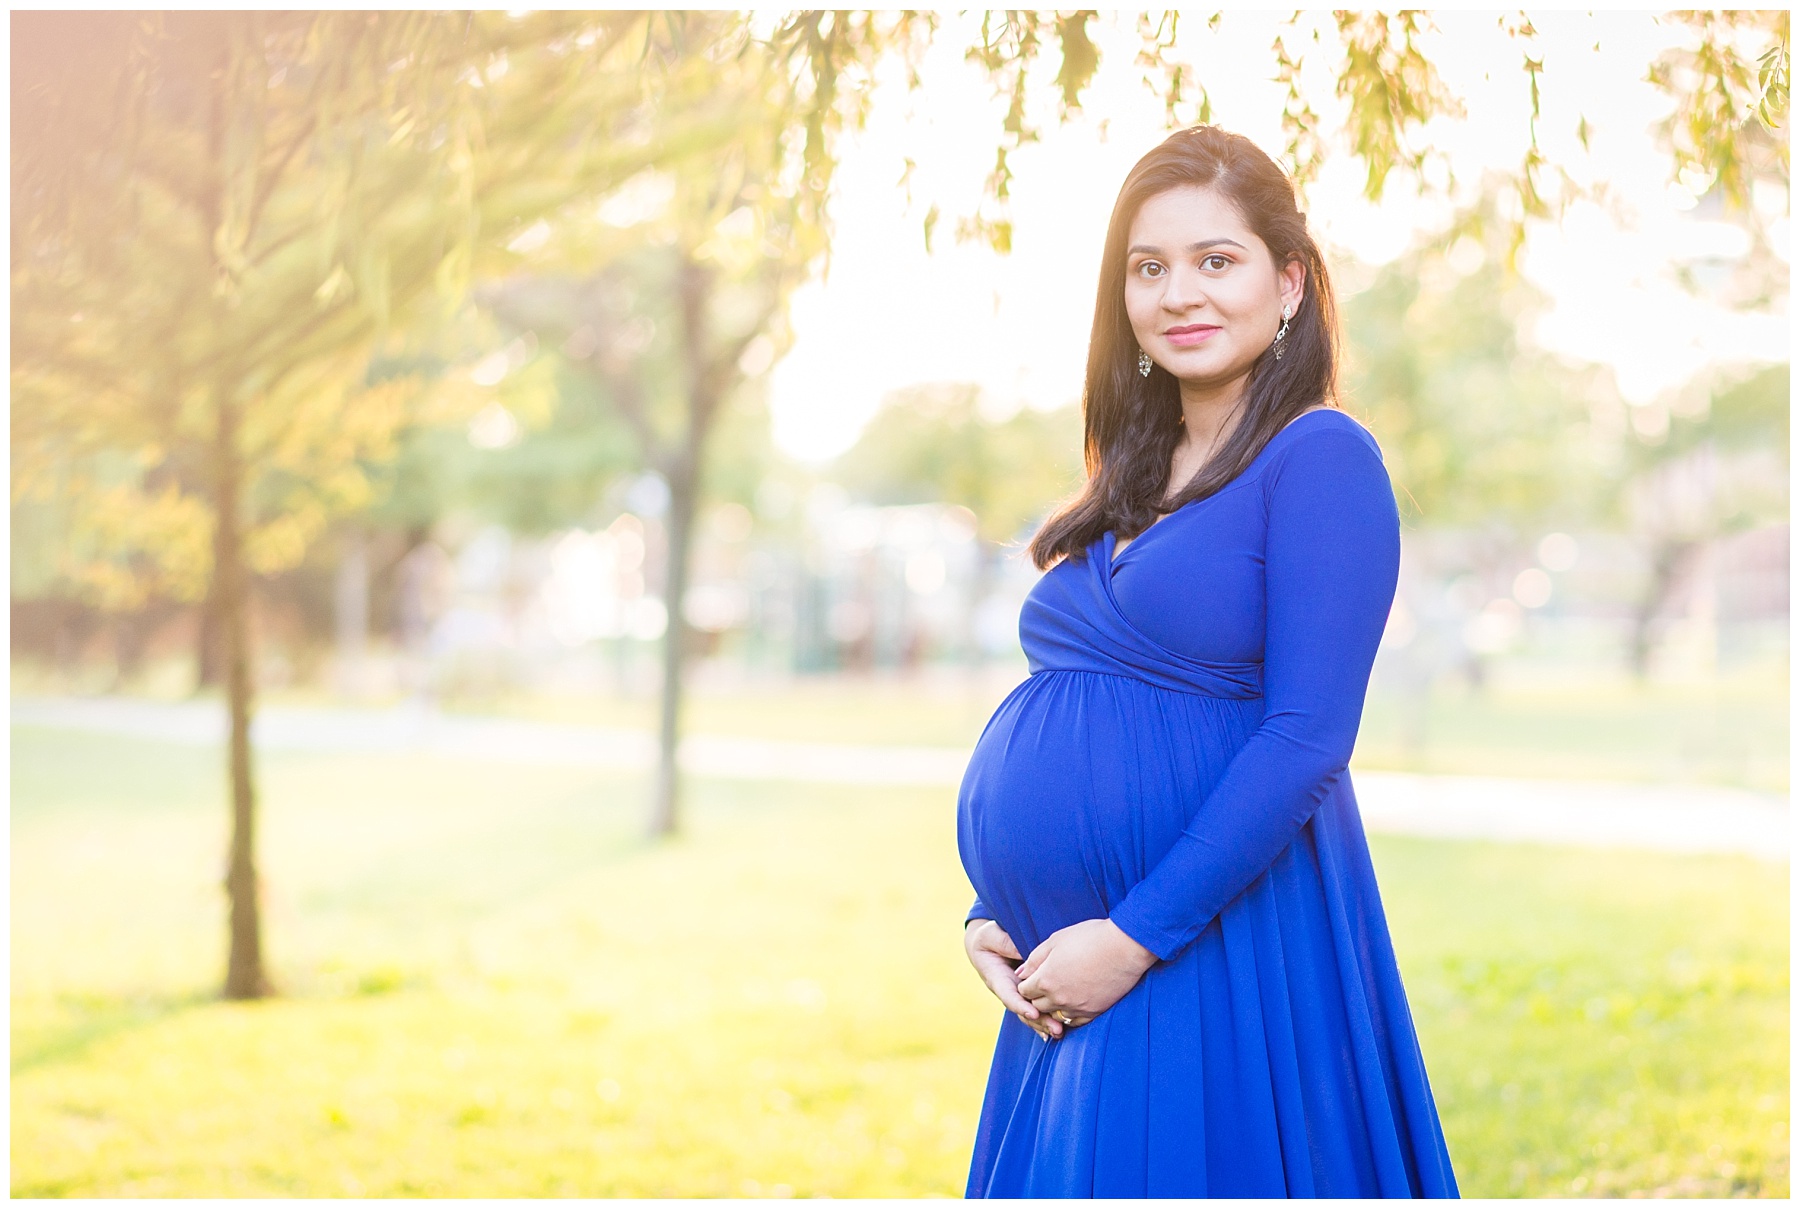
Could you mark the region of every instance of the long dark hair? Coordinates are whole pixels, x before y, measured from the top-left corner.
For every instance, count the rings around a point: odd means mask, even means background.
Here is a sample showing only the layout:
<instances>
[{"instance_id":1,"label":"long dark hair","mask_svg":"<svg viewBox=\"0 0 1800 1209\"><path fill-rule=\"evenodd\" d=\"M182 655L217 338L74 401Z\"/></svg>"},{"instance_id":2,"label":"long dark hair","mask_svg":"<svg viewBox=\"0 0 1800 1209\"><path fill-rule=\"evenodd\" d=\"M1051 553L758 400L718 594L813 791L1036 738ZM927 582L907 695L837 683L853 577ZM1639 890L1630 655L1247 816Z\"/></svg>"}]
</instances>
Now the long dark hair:
<instances>
[{"instance_id":1,"label":"long dark hair","mask_svg":"<svg viewBox=\"0 0 1800 1209\"><path fill-rule=\"evenodd\" d=\"M1084 454L1088 479L1080 493L1046 520L1029 547L1040 570L1064 556L1078 556L1108 530L1133 538L1166 512L1215 493L1243 471L1277 432L1308 407L1336 403L1337 316L1326 264L1297 207L1292 182L1251 140L1210 125L1178 130L1137 162L1125 181L1112 212L1101 267L1084 387ZM1172 501L1167 498L1173 453L1182 435L1179 383L1158 365L1146 379L1137 370L1138 345L1123 300L1130 225L1146 199L1171 189L1198 185L1216 190L1267 246L1278 269L1298 258L1306 272L1303 298L1290 323L1280 360L1266 349L1253 364L1244 389L1240 418L1227 440Z\"/></svg>"}]
</instances>

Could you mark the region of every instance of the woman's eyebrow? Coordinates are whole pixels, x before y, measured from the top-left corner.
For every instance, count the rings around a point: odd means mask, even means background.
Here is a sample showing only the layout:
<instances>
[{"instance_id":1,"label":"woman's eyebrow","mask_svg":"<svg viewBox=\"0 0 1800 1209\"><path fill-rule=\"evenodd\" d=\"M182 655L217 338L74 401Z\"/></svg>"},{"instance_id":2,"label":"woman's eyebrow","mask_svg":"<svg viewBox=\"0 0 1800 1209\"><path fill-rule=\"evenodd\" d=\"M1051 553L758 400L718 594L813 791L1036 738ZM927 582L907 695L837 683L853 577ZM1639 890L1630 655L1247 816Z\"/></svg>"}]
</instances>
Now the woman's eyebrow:
<instances>
[{"instance_id":1,"label":"woman's eyebrow","mask_svg":"<svg viewBox=\"0 0 1800 1209\"><path fill-rule=\"evenodd\" d=\"M1237 241L1227 238L1218 238L1199 241L1188 245L1186 251L1194 252L1217 246L1227 245L1244 250L1245 246ZM1161 254L1162 248L1146 245L1134 245L1128 249L1128 255L1142 252L1148 254Z\"/></svg>"}]
</instances>

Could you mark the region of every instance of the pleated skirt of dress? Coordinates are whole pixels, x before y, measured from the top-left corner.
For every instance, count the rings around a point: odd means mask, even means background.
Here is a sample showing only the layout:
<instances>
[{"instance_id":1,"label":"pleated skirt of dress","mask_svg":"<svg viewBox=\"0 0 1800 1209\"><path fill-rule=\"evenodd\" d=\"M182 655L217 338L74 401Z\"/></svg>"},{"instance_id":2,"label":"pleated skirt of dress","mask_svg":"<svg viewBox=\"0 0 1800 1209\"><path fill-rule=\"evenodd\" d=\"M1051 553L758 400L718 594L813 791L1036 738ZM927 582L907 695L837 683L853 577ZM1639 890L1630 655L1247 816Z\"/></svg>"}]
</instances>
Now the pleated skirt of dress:
<instances>
[{"instance_id":1,"label":"pleated skirt of dress","mask_svg":"<svg viewBox=\"0 0 1800 1209\"><path fill-rule=\"evenodd\" d=\"M1092 1022L1047 1043L1014 1016L1004 1018L989 1079L967 1190L970 1197L1456 1197L1457 1189L1393 953L1348 776L1339 781L1292 845L1174 960L1157 964L1129 994Z\"/></svg>"}]
</instances>

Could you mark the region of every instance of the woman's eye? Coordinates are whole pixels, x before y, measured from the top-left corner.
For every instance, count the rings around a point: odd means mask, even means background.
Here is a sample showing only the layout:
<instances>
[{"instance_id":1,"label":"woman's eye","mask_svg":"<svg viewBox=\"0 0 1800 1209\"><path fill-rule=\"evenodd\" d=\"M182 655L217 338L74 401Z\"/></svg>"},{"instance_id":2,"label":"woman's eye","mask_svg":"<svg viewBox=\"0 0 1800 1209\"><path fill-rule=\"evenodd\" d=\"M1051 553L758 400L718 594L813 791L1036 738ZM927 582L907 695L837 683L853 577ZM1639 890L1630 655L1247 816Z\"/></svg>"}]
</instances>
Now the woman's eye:
<instances>
[{"instance_id":1,"label":"woman's eye","mask_svg":"<svg viewBox=\"0 0 1800 1209\"><path fill-rule=\"evenodd\" d=\"M1230 259L1222 254L1214 253L1203 258L1202 266L1218 270L1222 270L1230 265Z\"/></svg>"},{"instance_id":2,"label":"woman's eye","mask_svg":"<svg viewBox=\"0 0 1800 1209\"><path fill-rule=\"evenodd\" d=\"M1144 261L1138 267L1139 276L1150 277L1160 277L1163 273L1163 267L1159 262L1151 261Z\"/></svg>"}]
</instances>

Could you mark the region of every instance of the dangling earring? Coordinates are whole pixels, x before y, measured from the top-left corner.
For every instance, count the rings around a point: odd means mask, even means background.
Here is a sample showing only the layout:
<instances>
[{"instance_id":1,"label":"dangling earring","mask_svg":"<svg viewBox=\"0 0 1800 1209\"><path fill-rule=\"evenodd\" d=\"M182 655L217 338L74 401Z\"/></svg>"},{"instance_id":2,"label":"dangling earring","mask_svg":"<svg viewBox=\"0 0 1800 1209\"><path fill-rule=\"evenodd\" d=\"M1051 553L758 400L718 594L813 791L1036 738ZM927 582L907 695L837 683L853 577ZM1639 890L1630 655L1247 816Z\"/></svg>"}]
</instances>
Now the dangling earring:
<instances>
[{"instance_id":1,"label":"dangling earring","mask_svg":"<svg viewBox=\"0 0 1800 1209\"><path fill-rule=\"evenodd\" d=\"M1148 377L1151 371L1153 363L1151 359L1147 353L1140 349L1137 361L1137 366L1140 376L1144 377Z\"/></svg>"},{"instance_id":2,"label":"dangling earring","mask_svg":"<svg viewBox=\"0 0 1800 1209\"><path fill-rule=\"evenodd\" d=\"M1276 361L1282 358L1284 350L1284 342L1289 326L1289 321L1292 311L1291 305L1284 304L1282 311L1282 323L1274 339L1273 348Z\"/></svg>"}]
</instances>

